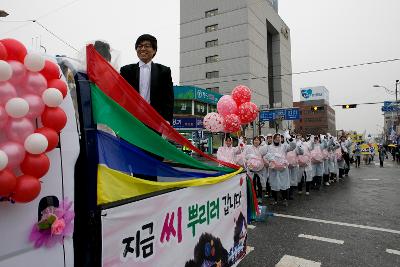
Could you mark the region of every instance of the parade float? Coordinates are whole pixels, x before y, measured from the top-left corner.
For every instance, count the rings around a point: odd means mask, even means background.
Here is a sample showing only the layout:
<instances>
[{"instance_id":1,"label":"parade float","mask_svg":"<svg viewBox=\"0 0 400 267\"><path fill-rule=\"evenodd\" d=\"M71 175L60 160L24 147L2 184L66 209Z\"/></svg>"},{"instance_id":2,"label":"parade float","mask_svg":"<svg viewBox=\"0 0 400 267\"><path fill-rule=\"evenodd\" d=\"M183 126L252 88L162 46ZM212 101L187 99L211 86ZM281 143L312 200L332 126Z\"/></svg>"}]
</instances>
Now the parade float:
<instances>
[{"instance_id":1,"label":"parade float","mask_svg":"<svg viewBox=\"0 0 400 267\"><path fill-rule=\"evenodd\" d=\"M234 266L246 255L247 225L259 213L251 181L239 166L220 161L201 151L171 127L118 73L90 44L86 49L86 72L74 72L74 85L68 88L63 75L55 61L27 50L19 41L5 38L0 43L0 229L2 237L0 241L0 266L53 266ZM241 86L219 103L218 113L209 114L205 120L206 127L213 131L238 132L241 125L256 119L258 109L251 101L250 89ZM172 142L188 147L197 154L216 164L208 164L193 158L177 149ZM152 182L138 177L157 176L160 182Z\"/></svg>"}]
</instances>

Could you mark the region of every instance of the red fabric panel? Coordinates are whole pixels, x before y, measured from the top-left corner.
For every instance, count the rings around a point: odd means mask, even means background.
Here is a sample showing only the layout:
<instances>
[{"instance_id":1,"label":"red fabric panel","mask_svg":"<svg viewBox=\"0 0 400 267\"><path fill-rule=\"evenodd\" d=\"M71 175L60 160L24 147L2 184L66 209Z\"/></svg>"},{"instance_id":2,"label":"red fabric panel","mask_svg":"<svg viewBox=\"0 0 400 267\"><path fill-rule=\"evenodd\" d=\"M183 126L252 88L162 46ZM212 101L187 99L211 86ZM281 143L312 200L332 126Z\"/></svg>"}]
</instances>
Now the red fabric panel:
<instances>
[{"instance_id":1,"label":"red fabric panel","mask_svg":"<svg viewBox=\"0 0 400 267\"><path fill-rule=\"evenodd\" d=\"M91 44L86 47L87 59L87 73L90 80L94 83L108 96L146 125L151 128L167 137L168 139L180 144L188 147L195 152L208 159L230 168L239 169L239 166L219 160L201 151L179 133L160 115L155 111L153 107L144 100L137 91L133 89L131 85L95 50L93 45Z\"/></svg>"}]
</instances>

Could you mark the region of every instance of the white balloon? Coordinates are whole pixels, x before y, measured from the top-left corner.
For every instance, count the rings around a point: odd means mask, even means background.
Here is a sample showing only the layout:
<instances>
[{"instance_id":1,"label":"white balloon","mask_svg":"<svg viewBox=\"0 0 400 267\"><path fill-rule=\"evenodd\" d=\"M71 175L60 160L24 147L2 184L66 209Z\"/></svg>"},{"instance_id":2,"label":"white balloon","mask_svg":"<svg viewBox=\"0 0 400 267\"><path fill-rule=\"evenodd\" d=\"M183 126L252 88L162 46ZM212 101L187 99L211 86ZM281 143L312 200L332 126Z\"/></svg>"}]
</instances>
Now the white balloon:
<instances>
[{"instance_id":1,"label":"white balloon","mask_svg":"<svg viewBox=\"0 0 400 267\"><path fill-rule=\"evenodd\" d=\"M58 89L54 88L49 88L45 90L42 95L42 99L45 104L50 107L57 107L61 104L63 100L63 96L61 92Z\"/></svg>"},{"instance_id":2,"label":"white balloon","mask_svg":"<svg viewBox=\"0 0 400 267\"><path fill-rule=\"evenodd\" d=\"M32 154L40 154L46 151L46 150L48 146L48 141L46 137L42 134L38 133L33 133L26 138L24 144L26 151Z\"/></svg>"},{"instance_id":3,"label":"white balloon","mask_svg":"<svg viewBox=\"0 0 400 267\"><path fill-rule=\"evenodd\" d=\"M36 72L41 71L45 66L45 61L44 57L37 53L30 53L26 55L24 60L24 64L29 71Z\"/></svg>"},{"instance_id":4,"label":"white balloon","mask_svg":"<svg viewBox=\"0 0 400 267\"><path fill-rule=\"evenodd\" d=\"M6 168L6 167L8 163L8 157L6 153L2 150L0 150L0 171L1 171Z\"/></svg>"},{"instance_id":5,"label":"white balloon","mask_svg":"<svg viewBox=\"0 0 400 267\"><path fill-rule=\"evenodd\" d=\"M0 82L2 81L6 81L10 79L12 75L12 69L8 62L4 61L5 60L0 60Z\"/></svg>"},{"instance_id":6,"label":"white balloon","mask_svg":"<svg viewBox=\"0 0 400 267\"><path fill-rule=\"evenodd\" d=\"M6 111L9 116L15 118L21 118L25 116L29 111L29 105L27 101L25 99L21 98L10 98L12 99L8 100L5 106Z\"/></svg>"}]
</instances>

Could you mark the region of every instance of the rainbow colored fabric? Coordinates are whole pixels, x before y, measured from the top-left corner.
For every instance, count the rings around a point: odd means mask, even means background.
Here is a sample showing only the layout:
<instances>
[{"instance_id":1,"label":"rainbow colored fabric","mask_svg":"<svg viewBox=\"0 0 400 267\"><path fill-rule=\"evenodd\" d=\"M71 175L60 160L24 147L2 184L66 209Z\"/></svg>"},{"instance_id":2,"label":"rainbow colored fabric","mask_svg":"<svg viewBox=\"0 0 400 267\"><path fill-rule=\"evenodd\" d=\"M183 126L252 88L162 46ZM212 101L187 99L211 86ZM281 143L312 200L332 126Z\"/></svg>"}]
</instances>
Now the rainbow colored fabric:
<instances>
[{"instance_id":1,"label":"rainbow colored fabric","mask_svg":"<svg viewBox=\"0 0 400 267\"><path fill-rule=\"evenodd\" d=\"M95 124L102 124L113 130L116 136L98 130L97 136L99 156L98 177L98 204L105 204L167 189L214 184L224 181L242 172L242 168L232 164L220 161L201 152L206 158L216 162L219 166L207 164L191 157L184 153L154 131L164 134L172 141L185 145L189 142L185 138L183 141L181 135L177 132L162 119L146 101L142 102L139 94L127 84L125 80L89 45L87 49L88 75L91 82L92 111ZM134 177L136 175L147 175L163 177L173 177L180 181L166 182L153 182ZM161 157L168 161L180 164L184 168L176 168L151 156L148 152ZM161 125L160 128L150 127L155 125ZM111 75L114 80L110 82ZM110 86L113 88L103 88ZM134 101L139 99L139 103Z\"/></svg>"}]
</instances>

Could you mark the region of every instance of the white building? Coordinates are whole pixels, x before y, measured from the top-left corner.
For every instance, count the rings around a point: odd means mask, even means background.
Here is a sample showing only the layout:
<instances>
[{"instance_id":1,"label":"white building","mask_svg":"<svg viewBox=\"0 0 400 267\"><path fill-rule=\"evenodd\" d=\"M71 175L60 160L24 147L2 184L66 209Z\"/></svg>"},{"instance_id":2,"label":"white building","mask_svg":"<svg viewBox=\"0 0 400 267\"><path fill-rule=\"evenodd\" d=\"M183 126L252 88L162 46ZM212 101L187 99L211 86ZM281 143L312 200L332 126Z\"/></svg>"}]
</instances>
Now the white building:
<instances>
[{"instance_id":1,"label":"white building","mask_svg":"<svg viewBox=\"0 0 400 267\"><path fill-rule=\"evenodd\" d=\"M277 0L180 0L181 11L180 30L180 85L192 85L216 91L222 94L229 94L234 87L239 84L245 84L253 90L253 102L262 107L292 107L293 98L292 93L292 83L291 76L286 74L291 73L290 30L277 13L278 7Z\"/></svg>"}]
</instances>

